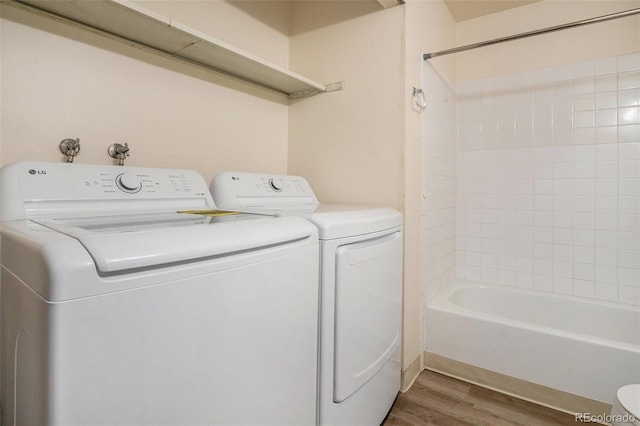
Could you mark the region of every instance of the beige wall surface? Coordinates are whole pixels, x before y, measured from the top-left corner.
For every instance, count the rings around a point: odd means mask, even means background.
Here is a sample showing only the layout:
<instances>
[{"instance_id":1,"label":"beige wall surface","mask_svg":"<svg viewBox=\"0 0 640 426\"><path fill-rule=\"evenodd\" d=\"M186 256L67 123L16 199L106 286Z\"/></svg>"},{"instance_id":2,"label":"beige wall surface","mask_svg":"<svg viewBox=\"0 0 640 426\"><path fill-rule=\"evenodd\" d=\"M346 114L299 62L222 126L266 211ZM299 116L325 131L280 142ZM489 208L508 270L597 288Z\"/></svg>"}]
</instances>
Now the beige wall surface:
<instances>
[{"instance_id":1,"label":"beige wall surface","mask_svg":"<svg viewBox=\"0 0 640 426\"><path fill-rule=\"evenodd\" d=\"M320 201L334 203L363 204L400 208L403 163L403 103L402 89L403 7L396 7L384 10L375 2L340 2L311 1L293 3L290 67L294 70L324 84L343 80L346 89L291 103L289 114L289 173L307 176Z\"/></svg>"},{"instance_id":2,"label":"beige wall surface","mask_svg":"<svg viewBox=\"0 0 640 426\"><path fill-rule=\"evenodd\" d=\"M1 110L0 159L2 164L21 160L64 161L57 144L64 138L80 138L82 148L76 162L98 164L113 164L105 151L113 142L128 143L132 151L127 165L196 169L209 181L218 171L227 170L286 173L288 125L288 99L228 78L127 46L92 33L11 7L3 4L1 30ZM288 50L287 37L275 37L273 28L253 24L254 18L238 11L228 15L230 29L242 28L249 38L269 41L268 61L285 62L283 52ZM211 34L233 43L234 34ZM166 8L181 2L166 2Z\"/></svg>"},{"instance_id":3,"label":"beige wall surface","mask_svg":"<svg viewBox=\"0 0 640 426\"><path fill-rule=\"evenodd\" d=\"M422 351L421 340L421 265L422 261L421 246L421 218L423 159L421 136L422 114L413 107L412 93L413 87L422 88L422 53L451 47L455 40L455 24L446 7L442 1L407 0L406 7L406 78L404 90L405 118L405 144L404 175L405 251L404 314L404 342L403 365L406 373L403 379L403 388L411 383L413 371L406 371L420 356ZM455 65L454 58L445 58L434 65L441 76L450 82L454 79ZM431 96L428 90L424 96Z\"/></svg>"},{"instance_id":4,"label":"beige wall surface","mask_svg":"<svg viewBox=\"0 0 640 426\"><path fill-rule=\"evenodd\" d=\"M549 33L480 48L456 54L458 82L538 68L574 63L582 61L634 52L640 48L640 15L633 16ZM540 2L462 22L456 25L456 45L465 45L596 17L640 7L640 0L545 0ZM432 59L434 64L446 57Z\"/></svg>"}]
</instances>

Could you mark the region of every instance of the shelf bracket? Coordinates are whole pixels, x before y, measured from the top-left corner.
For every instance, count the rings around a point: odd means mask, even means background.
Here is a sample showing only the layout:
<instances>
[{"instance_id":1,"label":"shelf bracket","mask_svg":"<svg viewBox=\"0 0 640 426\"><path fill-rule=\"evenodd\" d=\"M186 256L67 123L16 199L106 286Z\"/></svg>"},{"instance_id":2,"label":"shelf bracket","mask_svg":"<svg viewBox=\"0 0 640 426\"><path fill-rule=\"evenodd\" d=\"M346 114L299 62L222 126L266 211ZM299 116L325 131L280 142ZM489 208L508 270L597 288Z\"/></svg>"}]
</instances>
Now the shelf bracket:
<instances>
[{"instance_id":1,"label":"shelf bracket","mask_svg":"<svg viewBox=\"0 0 640 426\"><path fill-rule=\"evenodd\" d=\"M314 89L310 89L297 92L290 94L289 97L291 99L298 99L302 98L316 95L322 93L327 93L342 90L344 89L344 82L340 81L340 82L331 83L326 85L324 90Z\"/></svg>"},{"instance_id":2,"label":"shelf bracket","mask_svg":"<svg viewBox=\"0 0 640 426\"><path fill-rule=\"evenodd\" d=\"M391 7L405 4L405 0L377 0L377 1L384 9Z\"/></svg>"}]
</instances>

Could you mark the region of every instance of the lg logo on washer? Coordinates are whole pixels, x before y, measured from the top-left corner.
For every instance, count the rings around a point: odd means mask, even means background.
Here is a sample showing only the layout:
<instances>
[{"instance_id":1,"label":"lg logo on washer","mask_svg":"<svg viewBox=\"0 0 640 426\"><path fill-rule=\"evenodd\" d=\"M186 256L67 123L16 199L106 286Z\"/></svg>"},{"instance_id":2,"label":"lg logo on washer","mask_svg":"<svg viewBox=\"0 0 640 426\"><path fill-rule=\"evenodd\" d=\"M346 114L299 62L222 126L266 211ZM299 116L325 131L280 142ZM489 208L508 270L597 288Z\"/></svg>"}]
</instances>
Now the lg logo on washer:
<instances>
[{"instance_id":1,"label":"lg logo on washer","mask_svg":"<svg viewBox=\"0 0 640 426\"><path fill-rule=\"evenodd\" d=\"M35 174L42 175L46 174L46 170L41 170L29 169L28 173L32 175L37 175Z\"/></svg>"}]
</instances>

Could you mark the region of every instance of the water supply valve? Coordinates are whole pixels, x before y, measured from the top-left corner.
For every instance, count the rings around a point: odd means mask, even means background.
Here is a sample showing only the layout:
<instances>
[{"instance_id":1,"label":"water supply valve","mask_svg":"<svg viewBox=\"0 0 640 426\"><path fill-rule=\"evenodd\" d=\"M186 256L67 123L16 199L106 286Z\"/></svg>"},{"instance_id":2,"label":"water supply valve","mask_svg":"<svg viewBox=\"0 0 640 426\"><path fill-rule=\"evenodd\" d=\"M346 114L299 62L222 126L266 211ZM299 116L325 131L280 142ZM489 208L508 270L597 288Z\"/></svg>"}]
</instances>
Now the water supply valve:
<instances>
[{"instance_id":1,"label":"water supply valve","mask_svg":"<svg viewBox=\"0 0 640 426\"><path fill-rule=\"evenodd\" d=\"M118 165L123 166L126 158L130 155L129 152L128 142L123 145L119 143L115 143L110 145L108 149L108 153L110 157L118 160Z\"/></svg>"},{"instance_id":2,"label":"water supply valve","mask_svg":"<svg viewBox=\"0 0 640 426\"><path fill-rule=\"evenodd\" d=\"M60 151L67 157L65 162L73 163L75 156L79 155L80 147L80 138L72 139L68 138L61 141L59 145Z\"/></svg>"}]
</instances>

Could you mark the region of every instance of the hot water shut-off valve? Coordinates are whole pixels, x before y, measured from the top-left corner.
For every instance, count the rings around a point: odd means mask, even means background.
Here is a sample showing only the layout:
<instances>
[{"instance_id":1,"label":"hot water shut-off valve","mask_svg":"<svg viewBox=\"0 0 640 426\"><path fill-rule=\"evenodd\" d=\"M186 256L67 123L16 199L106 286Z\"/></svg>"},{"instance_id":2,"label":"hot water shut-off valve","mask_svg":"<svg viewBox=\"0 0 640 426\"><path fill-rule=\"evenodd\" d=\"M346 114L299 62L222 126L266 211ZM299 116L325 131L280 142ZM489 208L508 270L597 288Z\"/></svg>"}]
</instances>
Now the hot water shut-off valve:
<instances>
[{"instance_id":1,"label":"hot water shut-off valve","mask_svg":"<svg viewBox=\"0 0 640 426\"><path fill-rule=\"evenodd\" d=\"M75 156L79 155L80 149L80 139L78 138L74 139L68 138L61 141L59 145L60 150L66 157L66 162L73 163Z\"/></svg>"},{"instance_id":2,"label":"hot water shut-off valve","mask_svg":"<svg viewBox=\"0 0 640 426\"><path fill-rule=\"evenodd\" d=\"M119 143L115 143L109 146L108 151L109 156L113 158L118 160L118 165L123 166L125 160L129 155L129 148L127 142L123 145Z\"/></svg>"}]
</instances>

